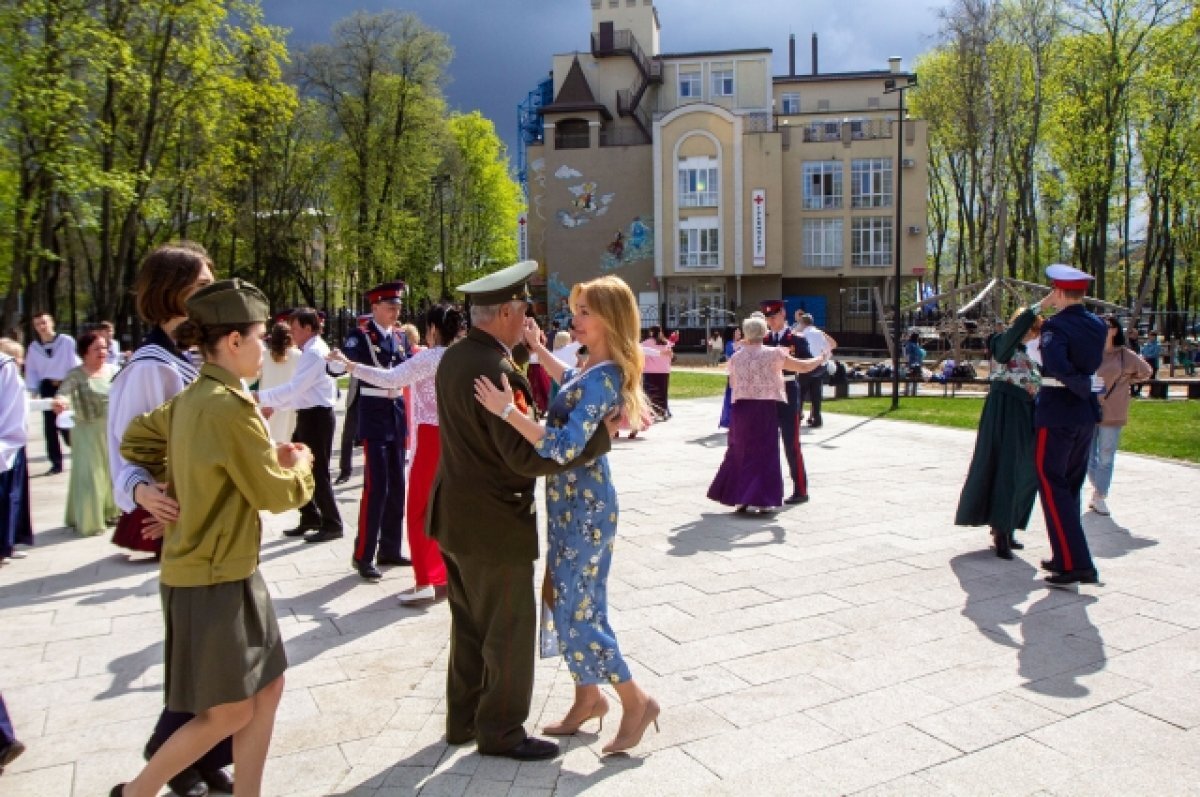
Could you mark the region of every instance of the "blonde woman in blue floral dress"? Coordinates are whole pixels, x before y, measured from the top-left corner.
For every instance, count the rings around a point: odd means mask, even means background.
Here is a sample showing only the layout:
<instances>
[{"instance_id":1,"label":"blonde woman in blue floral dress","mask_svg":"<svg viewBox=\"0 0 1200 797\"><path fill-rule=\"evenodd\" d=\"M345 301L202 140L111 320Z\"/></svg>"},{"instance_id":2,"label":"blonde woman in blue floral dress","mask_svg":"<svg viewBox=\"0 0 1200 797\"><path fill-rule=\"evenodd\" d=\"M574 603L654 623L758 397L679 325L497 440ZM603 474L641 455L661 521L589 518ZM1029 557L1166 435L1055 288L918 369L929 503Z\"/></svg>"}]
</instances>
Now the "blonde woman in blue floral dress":
<instances>
[{"instance_id":1,"label":"blonde woman in blue floral dress","mask_svg":"<svg viewBox=\"0 0 1200 797\"><path fill-rule=\"evenodd\" d=\"M617 530L618 506L606 456L546 479L548 526L547 578L542 597L551 606L560 649L576 682L574 703L561 722L543 728L549 735L571 735L592 718L602 722L609 708L599 685L612 684L622 702L622 720L616 737L602 748L606 755L636 747L650 724L656 724L660 706L633 679L608 620L607 582ZM581 370L560 362L545 348L537 324L528 320L524 341L561 387L550 407L545 426L515 410L513 393L506 380L498 387L484 377L476 381L476 397L490 411L507 421L546 457L565 464L580 453L599 424L617 408L638 428L647 402L641 387L643 354L639 344L640 318L635 297L624 281L612 275L574 286L569 299L578 341L589 348L588 364Z\"/></svg>"}]
</instances>

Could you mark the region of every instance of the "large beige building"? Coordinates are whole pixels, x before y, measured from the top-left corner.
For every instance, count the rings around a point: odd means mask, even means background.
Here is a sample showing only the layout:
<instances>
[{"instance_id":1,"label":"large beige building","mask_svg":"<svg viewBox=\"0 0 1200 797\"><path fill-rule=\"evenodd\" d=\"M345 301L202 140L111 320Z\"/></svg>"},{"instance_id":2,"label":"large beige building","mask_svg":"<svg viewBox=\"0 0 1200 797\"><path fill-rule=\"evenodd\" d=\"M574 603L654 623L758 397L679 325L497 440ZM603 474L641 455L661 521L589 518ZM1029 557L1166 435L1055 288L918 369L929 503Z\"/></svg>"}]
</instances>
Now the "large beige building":
<instances>
[{"instance_id":1,"label":"large beige building","mask_svg":"<svg viewBox=\"0 0 1200 797\"><path fill-rule=\"evenodd\" d=\"M926 129L923 121L907 119L898 142L898 92L885 93L885 86L906 86L911 78L894 58L885 69L850 73L819 73L814 36L810 74L796 74L793 40L788 75L772 77L770 48L686 53L661 51L660 20L652 0L591 0L592 24L589 49L556 56L544 101L525 108L523 167L529 202L523 245L529 258L540 262L549 309L557 308L570 285L608 272L622 276L638 295L646 323L662 323L696 341L709 318L733 311L740 318L764 298L786 298L792 308L802 305L830 330L878 331L873 289L890 298L896 236L901 240L903 275L922 274L925 261L926 177ZM902 223L896 230L897 178L902 178Z\"/></svg>"}]
</instances>

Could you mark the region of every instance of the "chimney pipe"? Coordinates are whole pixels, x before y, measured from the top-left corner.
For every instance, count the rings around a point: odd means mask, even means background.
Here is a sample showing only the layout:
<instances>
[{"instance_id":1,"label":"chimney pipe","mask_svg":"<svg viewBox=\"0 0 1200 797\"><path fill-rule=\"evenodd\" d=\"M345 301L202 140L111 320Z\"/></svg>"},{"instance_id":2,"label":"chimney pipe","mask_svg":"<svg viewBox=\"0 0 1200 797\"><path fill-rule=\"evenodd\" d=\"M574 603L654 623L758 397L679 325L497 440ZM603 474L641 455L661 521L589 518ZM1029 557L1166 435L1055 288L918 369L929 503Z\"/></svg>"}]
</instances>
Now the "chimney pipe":
<instances>
[{"instance_id":1,"label":"chimney pipe","mask_svg":"<svg viewBox=\"0 0 1200 797\"><path fill-rule=\"evenodd\" d=\"M811 40L812 73L814 76L818 74L818 36L814 31Z\"/></svg>"},{"instance_id":2,"label":"chimney pipe","mask_svg":"<svg viewBox=\"0 0 1200 797\"><path fill-rule=\"evenodd\" d=\"M795 33L789 34L789 77L794 77L796 74L796 42Z\"/></svg>"},{"instance_id":3,"label":"chimney pipe","mask_svg":"<svg viewBox=\"0 0 1200 797\"><path fill-rule=\"evenodd\" d=\"M902 58L898 56L893 56L888 58L888 62L890 71L895 74L899 74L901 71Z\"/></svg>"}]
</instances>

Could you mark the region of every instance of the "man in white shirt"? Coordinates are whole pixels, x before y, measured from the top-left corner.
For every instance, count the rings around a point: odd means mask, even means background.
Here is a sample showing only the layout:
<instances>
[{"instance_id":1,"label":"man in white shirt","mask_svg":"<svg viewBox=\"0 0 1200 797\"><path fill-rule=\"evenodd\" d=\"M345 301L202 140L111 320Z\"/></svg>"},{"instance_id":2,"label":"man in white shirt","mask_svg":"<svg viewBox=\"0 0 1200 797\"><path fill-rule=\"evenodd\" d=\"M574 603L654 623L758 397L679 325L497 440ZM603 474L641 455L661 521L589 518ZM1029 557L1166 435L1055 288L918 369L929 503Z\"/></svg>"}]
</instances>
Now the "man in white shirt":
<instances>
[{"instance_id":1,"label":"man in white shirt","mask_svg":"<svg viewBox=\"0 0 1200 797\"><path fill-rule=\"evenodd\" d=\"M11 557L25 555L14 550L15 544L32 545L33 537L30 514L25 456L26 432L26 403L20 371L20 346L9 339L0 339L0 504L5 510L0 515L0 565L8 562ZM3 751L3 727L0 723L0 751ZM9 349L10 343L15 351Z\"/></svg>"},{"instance_id":2,"label":"man in white shirt","mask_svg":"<svg viewBox=\"0 0 1200 797\"><path fill-rule=\"evenodd\" d=\"M823 385L826 380L827 372L823 366L808 373L800 374L797 380L801 388L800 403L801 414L806 398L810 403L810 412L807 424L813 428L819 428L823 424L821 412ZM815 325L812 315L802 312L797 315L799 333L807 342L813 357L820 357L831 353L838 343Z\"/></svg>"},{"instance_id":3,"label":"man in white shirt","mask_svg":"<svg viewBox=\"0 0 1200 797\"><path fill-rule=\"evenodd\" d=\"M296 423L291 442L306 444L313 452L313 472L315 487L313 498L300 509L300 522L297 527L283 532L287 536L305 535L305 543L319 543L343 537L343 525L336 502L330 477L330 464L335 428L336 381L326 370L326 357L331 350L320 336L323 320L316 309L304 307L294 310L289 320L293 342L302 350L291 381L276 387L258 392L256 397L267 417L276 409L296 409Z\"/></svg>"},{"instance_id":4,"label":"man in white shirt","mask_svg":"<svg viewBox=\"0 0 1200 797\"><path fill-rule=\"evenodd\" d=\"M49 313L42 312L34 316L33 324L37 339L30 344L26 352L25 375L26 388L38 398L51 398L55 396L60 384L69 371L81 363L74 340L66 335L56 334L54 320ZM69 431L57 429L55 412L47 411L43 413L43 424L48 456L52 466L46 475L63 473L63 456L59 441L59 434L69 444Z\"/></svg>"}]
</instances>

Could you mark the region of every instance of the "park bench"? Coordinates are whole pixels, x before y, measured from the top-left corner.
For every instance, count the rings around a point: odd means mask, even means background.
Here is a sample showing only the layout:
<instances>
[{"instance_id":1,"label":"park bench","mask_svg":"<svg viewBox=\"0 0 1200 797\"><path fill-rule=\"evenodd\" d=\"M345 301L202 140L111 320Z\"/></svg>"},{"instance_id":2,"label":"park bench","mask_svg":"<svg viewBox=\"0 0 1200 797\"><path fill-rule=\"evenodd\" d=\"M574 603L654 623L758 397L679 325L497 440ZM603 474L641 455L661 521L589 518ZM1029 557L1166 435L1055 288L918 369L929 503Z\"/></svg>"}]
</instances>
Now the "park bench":
<instances>
[{"instance_id":1,"label":"park bench","mask_svg":"<svg viewBox=\"0 0 1200 797\"><path fill-rule=\"evenodd\" d=\"M1168 378L1151 380L1147 383L1149 387L1149 397L1155 399L1168 399L1171 386L1186 386L1186 398L1191 399L1200 399L1200 381L1195 379L1172 377Z\"/></svg>"}]
</instances>

